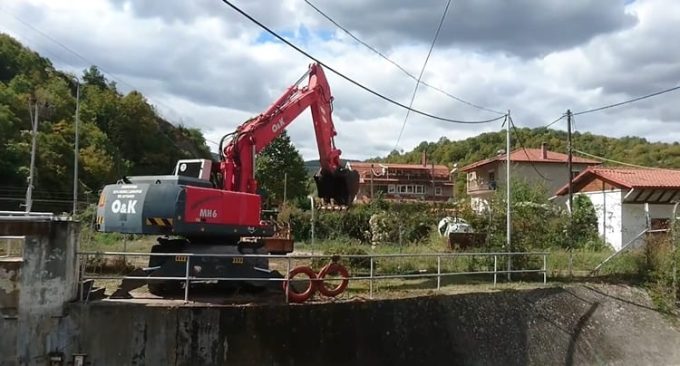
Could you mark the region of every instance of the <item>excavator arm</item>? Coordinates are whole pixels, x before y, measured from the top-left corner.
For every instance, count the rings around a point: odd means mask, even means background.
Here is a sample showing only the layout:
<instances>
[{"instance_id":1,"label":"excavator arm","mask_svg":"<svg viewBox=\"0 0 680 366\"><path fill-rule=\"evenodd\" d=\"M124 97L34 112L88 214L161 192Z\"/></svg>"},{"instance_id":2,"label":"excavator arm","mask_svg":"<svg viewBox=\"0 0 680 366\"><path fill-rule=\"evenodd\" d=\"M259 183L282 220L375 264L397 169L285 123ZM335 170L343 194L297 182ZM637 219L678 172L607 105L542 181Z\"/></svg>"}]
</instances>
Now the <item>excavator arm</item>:
<instances>
[{"instance_id":1,"label":"excavator arm","mask_svg":"<svg viewBox=\"0 0 680 366\"><path fill-rule=\"evenodd\" d=\"M311 111L320 160L320 170L315 176L319 197L326 201L333 201L339 204L350 205L358 190L359 176L357 172L348 170L340 165L341 150L335 148L334 137L337 134L332 119L332 103L333 99L326 77L320 65L314 63L309 66L309 70L294 84L287 89L265 112L239 126L235 132L225 137L232 136L231 141L224 147L220 146L221 154L220 170L222 174L223 190L251 193L257 193L257 184L255 177L255 156L278 136L303 112L309 107ZM300 84L305 78L309 79L307 85L300 88Z\"/></svg>"}]
</instances>

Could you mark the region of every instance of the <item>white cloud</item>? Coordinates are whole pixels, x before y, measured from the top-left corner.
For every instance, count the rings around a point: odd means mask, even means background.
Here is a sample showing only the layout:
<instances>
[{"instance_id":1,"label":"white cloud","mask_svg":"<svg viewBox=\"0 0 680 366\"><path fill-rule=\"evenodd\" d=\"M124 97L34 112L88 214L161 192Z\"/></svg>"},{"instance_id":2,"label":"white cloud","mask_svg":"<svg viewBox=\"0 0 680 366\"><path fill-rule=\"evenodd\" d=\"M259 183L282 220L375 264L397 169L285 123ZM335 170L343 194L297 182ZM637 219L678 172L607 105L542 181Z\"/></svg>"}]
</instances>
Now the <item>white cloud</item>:
<instances>
[{"instance_id":1,"label":"white cloud","mask_svg":"<svg viewBox=\"0 0 680 366\"><path fill-rule=\"evenodd\" d=\"M455 1L424 76L424 80L466 100L502 111L510 109L517 125L537 127L554 119L569 108L575 111L619 101L680 83L680 50L671 42L680 31L680 3L672 0L639 0L626 5L617 0L600 1L580 0L567 2L561 1L529 2L511 9L495 1ZM0 5L0 31L7 32L50 59L59 67L76 73L94 63L115 76L122 90L140 89L171 121L202 129L209 139L216 141L242 121L263 111L278 95L305 71L309 60L270 37L219 1L126 1L121 0L52 2L11 0ZM299 0L235 2L253 16L286 35L337 70L375 90L407 105L415 82L392 65L356 43ZM384 0L328 2L316 1L317 5L417 76L425 56L443 1L395 1L386 7ZM362 90L326 70L335 99L336 144L347 158L365 158L386 154L394 147L406 112ZM669 94L635 104L576 118L577 130L613 136L638 135L652 140L673 141L679 137L674 131L680 118L679 94ZM435 141L444 136L453 141L500 128L500 122L486 125L462 125L437 122L412 113L398 147L408 150L425 140ZM486 119L496 116L455 101L421 85L414 107L437 115L459 119ZM316 157L316 143L308 111L289 128L290 135L307 160ZM86 62L16 19L20 19L85 57Z\"/></svg>"}]
</instances>

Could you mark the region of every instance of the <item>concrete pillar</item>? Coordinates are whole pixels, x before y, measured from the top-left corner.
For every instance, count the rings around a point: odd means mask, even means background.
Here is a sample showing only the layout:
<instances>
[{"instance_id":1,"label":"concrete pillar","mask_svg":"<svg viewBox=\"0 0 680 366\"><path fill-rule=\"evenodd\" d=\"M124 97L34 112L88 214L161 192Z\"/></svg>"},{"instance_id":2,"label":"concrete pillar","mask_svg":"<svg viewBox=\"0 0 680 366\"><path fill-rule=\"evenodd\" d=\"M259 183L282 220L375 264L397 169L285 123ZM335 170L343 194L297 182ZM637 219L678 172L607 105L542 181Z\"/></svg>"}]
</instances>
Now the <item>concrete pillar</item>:
<instances>
[{"instance_id":1,"label":"concrete pillar","mask_svg":"<svg viewBox=\"0 0 680 366\"><path fill-rule=\"evenodd\" d=\"M0 343L0 364L18 365L48 364L48 354L65 354L71 349L73 333L65 329L69 323L65 321L64 304L76 299L78 287L78 260L77 256L78 244L79 223L72 221L64 221L42 218L0 218L0 236L9 235L21 235L26 237L17 277L12 285L18 288L18 303L15 316L0 318L0 329L3 339ZM0 297L9 295L0 288Z\"/></svg>"}]
</instances>

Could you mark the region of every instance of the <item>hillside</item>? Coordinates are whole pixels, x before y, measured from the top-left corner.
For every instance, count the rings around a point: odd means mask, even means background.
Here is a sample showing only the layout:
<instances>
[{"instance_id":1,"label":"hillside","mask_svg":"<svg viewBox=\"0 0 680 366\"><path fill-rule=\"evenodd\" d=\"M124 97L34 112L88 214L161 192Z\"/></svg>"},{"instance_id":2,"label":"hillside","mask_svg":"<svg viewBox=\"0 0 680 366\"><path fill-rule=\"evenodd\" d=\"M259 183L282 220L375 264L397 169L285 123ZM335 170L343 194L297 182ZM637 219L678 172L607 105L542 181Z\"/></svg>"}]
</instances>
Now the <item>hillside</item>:
<instances>
[{"instance_id":1,"label":"hillside","mask_svg":"<svg viewBox=\"0 0 680 366\"><path fill-rule=\"evenodd\" d=\"M573 148L610 159L651 167L680 168L680 144L676 142L672 143L650 142L643 138L637 137L614 138L586 133L574 132L573 137ZM425 151L431 161L452 166L456 163L461 167L478 160L484 159L495 155L498 150L505 149L505 131L483 133L483 134L460 141L451 141L444 137L436 142L423 142L412 151L401 154L394 152L386 157L371 159L377 161L404 163L417 163L421 161L421 154ZM543 128L522 128L517 130L520 140L525 148L539 148L543 142L547 144L548 149L560 152L566 152L567 132ZM513 133L512 140L512 148L519 148L518 135Z\"/></svg>"},{"instance_id":2,"label":"hillside","mask_svg":"<svg viewBox=\"0 0 680 366\"><path fill-rule=\"evenodd\" d=\"M9 36L0 33L0 172L0 209L18 209L23 200L30 164L31 134L31 113L28 104L37 101L39 120L35 173L34 210L67 211L72 195L76 93L77 86L74 77L56 69L49 60L30 50ZM99 189L105 184L114 182L122 176L136 174L168 174L178 158L211 157L200 130L174 126L159 116L153 107L140 92L134 91L124 94L93 65L81 75L79 169L81 200L94 200Z\"/></svg>"}]
</instances>

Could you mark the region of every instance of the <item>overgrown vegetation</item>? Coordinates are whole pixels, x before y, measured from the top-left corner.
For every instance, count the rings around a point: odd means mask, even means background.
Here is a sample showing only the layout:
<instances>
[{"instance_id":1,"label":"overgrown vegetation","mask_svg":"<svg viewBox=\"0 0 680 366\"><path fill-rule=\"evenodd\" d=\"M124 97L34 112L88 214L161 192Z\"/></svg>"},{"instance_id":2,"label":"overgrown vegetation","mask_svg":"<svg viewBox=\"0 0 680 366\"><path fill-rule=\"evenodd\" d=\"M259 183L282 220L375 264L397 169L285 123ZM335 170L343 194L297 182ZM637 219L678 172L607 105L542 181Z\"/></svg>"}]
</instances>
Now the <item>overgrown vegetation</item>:
<instances>
[{"instance_id":1,"label":"overgrown vegetation","mask_svg":"<svg viewBox=\"0 0 680 366\"><path fill-rule=\"evenodd\" d=\"M668 312L674 310L677 306L677 302L678 284L673 282L674 275L673 270L677 271L677 266L680 261L677 250L673 249L672 235L655 235L648 238L644 250L644 260L639 264L640 270L640 274L646 282L653 300L659 309Z\"/></svg>"},{"instance_id":2,"label":"overgrown vegetation","mask_svg":"<svg viewBox=\"0 0 680 366\"><path fill-rule=\"evenodd\" d=\"M357 205L346 211L315 211L314 226L315 239L321 241L342 239L367 244L399 243L403 245L419 243L428 238L439 220L456 206L452 204L444 203L440 204L391 202L378 199L369 204ZM311 240L312 213L291 205L283 205L280 211L279 220L285 222L290 222L294 238L298 241L307 241Z\"/></svg>"},{"instance_id":3,"label":"overgrown vegetation","mask_svg":"<svg viewBox=\"0 0 680 366\"><path fill-rule=\"evenodd\" d=\"M5 199L0 203L2 209L17 210L22 202L29 170L31 143L31 114L34 110L29 111L29 104L37 104L39 117L34 192L34 211L69 211L72 187L74 152L76 95L77 87L76 77L55 69L49 60L26 48L9 36L0 33L0 171L2 175L0 191ZM141 93L134 91L124 94L93 65L80 76L80 124L79 128L80 200L96 200L97 191L104 185L115 181L125 175L138 174L170 174L177 159L210 157L210 152L200 131L183 127L175 127L161 117Z\"/></svg>"}]
</instances>

